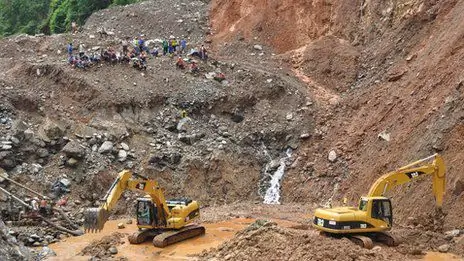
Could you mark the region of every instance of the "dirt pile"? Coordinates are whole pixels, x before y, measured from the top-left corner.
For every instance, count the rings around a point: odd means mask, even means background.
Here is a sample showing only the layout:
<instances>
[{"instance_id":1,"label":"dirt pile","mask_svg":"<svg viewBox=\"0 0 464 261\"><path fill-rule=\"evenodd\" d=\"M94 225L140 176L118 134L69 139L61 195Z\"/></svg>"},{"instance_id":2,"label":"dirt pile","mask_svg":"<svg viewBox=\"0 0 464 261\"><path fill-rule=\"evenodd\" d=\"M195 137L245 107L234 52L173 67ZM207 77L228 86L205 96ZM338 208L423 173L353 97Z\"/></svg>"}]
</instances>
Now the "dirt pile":
<instances>
[{"instance_id":1,"label":"dirt pile","mask_svg":"<svg viewBox=\"0 0 464 261\"><path fill-rule=\"evenodd\" d=\"M117 246L123 244L122 238L126 237L127 234L116 232L108 236L106 236L99 240L94 241L89 245L82 250L80 254L84 256L92 256L96 260L121 260L119 261L128 260L123 257L112 258L113 255L117 254Z\"/></svg>"},{"instance_id":2,"label":"dirt pile","mask_svg":"<svg viewBox=\"0 0 464 261\"><path fill-rule=\"evenodd\" d=\"M322 260L403 260L402 254L380 247L369 250L361 248L347 239L335 239L322 236L313 231L304 230L279 227L275 223L263 220L258 220L246 229L237 233L236 237L230 241L226 242L210 252L201 254L201 260Z\"/></svg>"}]
</instances>

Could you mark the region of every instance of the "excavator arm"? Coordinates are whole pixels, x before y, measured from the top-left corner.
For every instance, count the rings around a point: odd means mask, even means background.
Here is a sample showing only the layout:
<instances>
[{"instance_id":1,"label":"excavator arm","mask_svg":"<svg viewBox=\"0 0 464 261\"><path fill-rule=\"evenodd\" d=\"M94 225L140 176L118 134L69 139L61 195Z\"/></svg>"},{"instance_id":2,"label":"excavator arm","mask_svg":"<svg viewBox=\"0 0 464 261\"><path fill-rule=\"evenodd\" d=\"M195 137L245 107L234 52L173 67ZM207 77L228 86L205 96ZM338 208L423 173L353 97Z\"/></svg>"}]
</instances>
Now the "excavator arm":
<instances>
[{"instance_id":1,"label":"excavator arm","mask_svg":"<svg viewBox=\"0 0 464 261\"><path fill-rule=\"evenodd\" d=\"M91 208L86 210L84 214L85 219L84 224L85 231L101 230L108 219L110 211L114 209L119 199L126 190L130 190L142 192L150 196L152 200L158 207L159 216L168 219L170 212L165 200L164 194L157 181L144 178L137 179L133 179L134 174L130 170L125 170L120 172L103 199L103 204L98 208Z\"/></svg>"},{"instance_id":2,"label":"excavator arm","mask_svg":"<svg viewBox=\"0 0 464 261\"><path fill-rule=\"evenodd\" d=\"M383 196L386 192L399 185L409 182L414 179L426 175L432 175L433 183L433 193L435 197L437 207L441 209L445 190L445 165L441 155L435 154L428 157L417 161L381 176L371 187L368 194L369 197Z\"/></svg>"}]
</instances>

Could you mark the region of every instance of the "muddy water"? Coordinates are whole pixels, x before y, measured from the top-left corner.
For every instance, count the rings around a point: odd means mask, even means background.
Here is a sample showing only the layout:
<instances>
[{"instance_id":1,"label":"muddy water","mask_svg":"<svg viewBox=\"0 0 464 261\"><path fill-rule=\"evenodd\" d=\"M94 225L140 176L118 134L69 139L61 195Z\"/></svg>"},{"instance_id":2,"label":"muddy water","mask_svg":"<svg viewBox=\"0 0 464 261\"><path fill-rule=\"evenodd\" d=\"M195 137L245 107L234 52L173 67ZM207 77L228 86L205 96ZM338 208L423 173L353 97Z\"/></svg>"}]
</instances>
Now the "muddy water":
<instances>
[{"instance_id":1,"label":"muddy water","mask_svg":"<svg viewBox=\"0 0 464 261\"><path fill-rule=\"evenodd\" d=\"M464 261L464 259L461 258L455 255L446 253L428 252L423 259L423 260L428 261Z\"/></svg>"},{"instance_id":2,"label":"muddy water","mask_svg":"<svg viewBox=\"0 0 464 261\"><path fill-rule=\"evenodd\" d=\"M130 245L126 237L123 245L117 246L118 250L117 256L122 256L126 257L130 260L188 260L190 255L198 254L207 249L217 246L223 242L233 237L236 233L255 221L254 219L231 219L233 220L210 224L203 224L206 228L206 235L191 239L163 248L155 248L150 241L140 245ZM116 231L130 234L138 229L135 224L127 225L125 229L117 229L117 224L121 222L126 222L123 220L113 220L106 223L104 228L100 233L90 234L89 233L79 237L68 238L58 243L49 246L56 252L57 256L47 260L88 260L88 257L77 256L80 251L94 240L99 240L104 236L109 235ZM275 220L279 225L288 227L294 225L291 221Z\"/></svg>"}]
</instances>

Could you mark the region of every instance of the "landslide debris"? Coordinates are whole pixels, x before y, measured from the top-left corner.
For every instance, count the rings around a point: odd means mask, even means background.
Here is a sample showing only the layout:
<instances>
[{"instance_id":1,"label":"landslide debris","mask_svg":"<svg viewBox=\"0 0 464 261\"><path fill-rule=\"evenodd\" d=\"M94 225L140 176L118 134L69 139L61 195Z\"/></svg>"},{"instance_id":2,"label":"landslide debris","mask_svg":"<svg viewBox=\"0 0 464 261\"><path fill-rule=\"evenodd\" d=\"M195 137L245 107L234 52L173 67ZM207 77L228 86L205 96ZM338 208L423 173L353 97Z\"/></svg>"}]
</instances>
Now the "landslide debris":
<instances>
[{"instance_id":1,"label":"landslide debris","mask_svg":"<svg viewBox=\"0 0 464 261\"><path fill-rule=\"evenodd\" d=\"M400 260L404 259L403 255L394 251L380 247L369 250L359 247L346 238L340 239L335 239L323 236L312 230L305 230L280 227L273 222L262 220L258 220L247 228L237 233L235 238L222 244L215 249L200 255L200 260L315 260L324 261L339 260L343 261L362 260Z\"/></svg>"},{"instance_id":2,"label":"landslide debris","mask_svg":"<svg viewBox=\"0 0 464 261\"><path fill-rule=\"evenodd\" d=\"M6 227L4 222L0 219L0 255L4 261L16 261L29 260L32 256L30 250L22 245L22 243L18 242L15 237L10 234L10 230Z\"/></svg>"}]
</instances>

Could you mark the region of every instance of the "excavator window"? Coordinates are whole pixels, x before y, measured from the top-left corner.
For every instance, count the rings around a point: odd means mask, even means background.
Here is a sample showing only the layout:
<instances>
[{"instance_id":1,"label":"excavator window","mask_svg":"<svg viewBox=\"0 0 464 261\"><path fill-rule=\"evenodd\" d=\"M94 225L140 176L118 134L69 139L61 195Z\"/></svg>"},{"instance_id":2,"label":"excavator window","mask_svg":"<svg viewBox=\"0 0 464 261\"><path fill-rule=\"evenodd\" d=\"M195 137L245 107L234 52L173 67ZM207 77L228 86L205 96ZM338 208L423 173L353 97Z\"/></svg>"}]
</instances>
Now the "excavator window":
<instances>
[{"instance_id":1,"label":"excavator window","mask_svg":"<svg viewBox=\"0 0 464 261\"><path fill-rule=\"evenodd\" d=\"M367 205L368 201L363 199L360 201L359 208L359 210L366 211L367 209Z\"/></svg>"},{"instance_id":2,"label":"excavator window","mask_svg":"<svg viewBox=\"0 0 464 261\"><path fill-rule=\"evenodd\" d=\"M148 226L153 224L153 204L149 201L138 201L137 208L137 224L140 225Z\"/></svg>"},{"instance_id":3,"label":"excavator window","mask_svg":"<svg viewBox=\"0 0 464 261\"><path fill-rule=\"evenodd\" d=\"M371 214L372 218L383 220L389 224L391 225L392 223L392 217L391 204L389 200L374 200L373 203L372 208L372 212Z\"/></svg>"}]
</instances>

